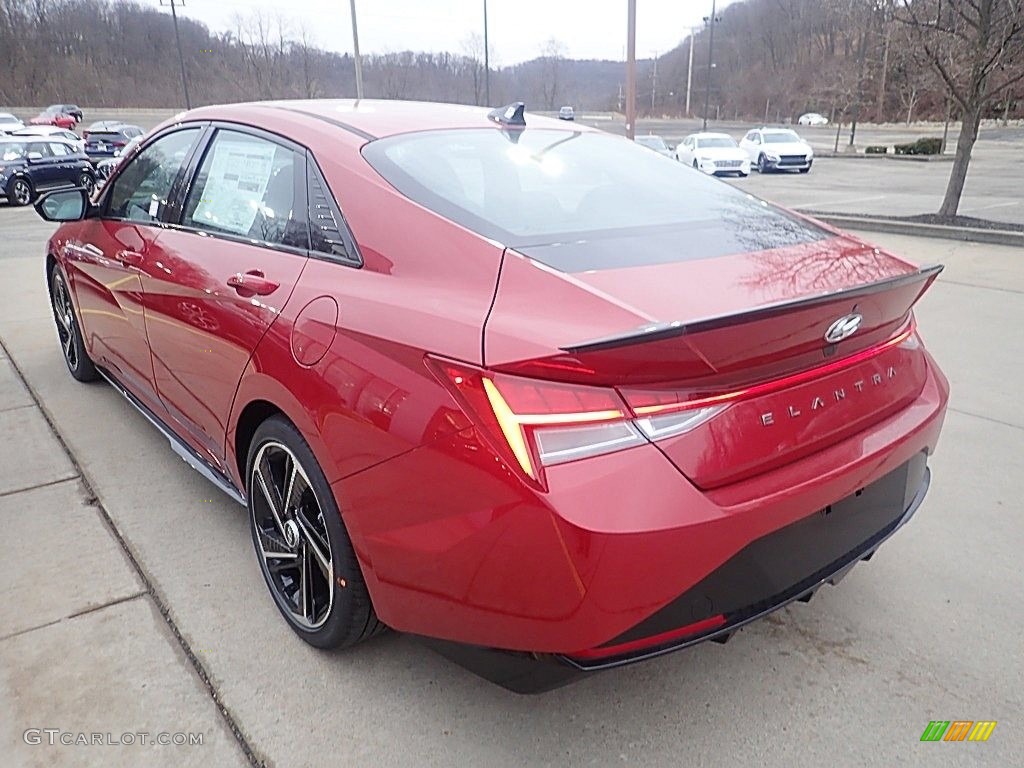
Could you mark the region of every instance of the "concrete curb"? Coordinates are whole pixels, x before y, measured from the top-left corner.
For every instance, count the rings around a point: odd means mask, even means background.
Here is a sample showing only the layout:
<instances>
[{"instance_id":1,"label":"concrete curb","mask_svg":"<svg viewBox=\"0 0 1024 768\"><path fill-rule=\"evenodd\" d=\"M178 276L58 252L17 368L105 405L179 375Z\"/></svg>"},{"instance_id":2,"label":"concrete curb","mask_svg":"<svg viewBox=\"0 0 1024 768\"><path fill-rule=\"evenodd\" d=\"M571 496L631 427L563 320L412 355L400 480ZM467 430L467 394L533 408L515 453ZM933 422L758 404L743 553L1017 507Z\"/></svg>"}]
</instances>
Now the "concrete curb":
<instances>
[{"instance_id":1,"label":"concrete curb","mask_svg":"<svg viewBox=\"0 0 1024 768\"><path fill-rule=\"evenodd\" d=\"M984 229L920 223L867 217L837 213L814 213L803 211L809 215L826 223L840 228L899 234L911 236L926 237L1012 246L1024 248L1024 232Z\"/></svg>"}]
</instances>

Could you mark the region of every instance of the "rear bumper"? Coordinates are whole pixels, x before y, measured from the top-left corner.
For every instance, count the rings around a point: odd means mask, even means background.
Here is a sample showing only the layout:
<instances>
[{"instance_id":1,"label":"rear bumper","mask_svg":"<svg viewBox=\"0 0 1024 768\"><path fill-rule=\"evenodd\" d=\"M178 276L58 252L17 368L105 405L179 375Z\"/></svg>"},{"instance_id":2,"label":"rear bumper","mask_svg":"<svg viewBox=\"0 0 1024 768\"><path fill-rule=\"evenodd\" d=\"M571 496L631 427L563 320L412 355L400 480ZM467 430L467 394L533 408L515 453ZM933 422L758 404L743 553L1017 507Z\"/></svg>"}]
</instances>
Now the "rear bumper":
<instances>
[{"instance_id":1,"label":"rear bumper","mask_svg":"<svg viewBox=\"0 0 1024 768\"><path fill-rule=\"evenodd\" d=\"M881 544L909 521L923 501L931 482L924 452L861 491L805 519L756 540L701 581L647 619L592 653L562 654L521 654L427 639L426 644L480 676L517 693L538 693L564 685L583 675L650 659L711 640L724 644L738 629L795 601L808 602L824 584L837 584L859 562L869 560ZM693 626L692 633L679 633L678 627Z\"/></svg>"}]
</instances>

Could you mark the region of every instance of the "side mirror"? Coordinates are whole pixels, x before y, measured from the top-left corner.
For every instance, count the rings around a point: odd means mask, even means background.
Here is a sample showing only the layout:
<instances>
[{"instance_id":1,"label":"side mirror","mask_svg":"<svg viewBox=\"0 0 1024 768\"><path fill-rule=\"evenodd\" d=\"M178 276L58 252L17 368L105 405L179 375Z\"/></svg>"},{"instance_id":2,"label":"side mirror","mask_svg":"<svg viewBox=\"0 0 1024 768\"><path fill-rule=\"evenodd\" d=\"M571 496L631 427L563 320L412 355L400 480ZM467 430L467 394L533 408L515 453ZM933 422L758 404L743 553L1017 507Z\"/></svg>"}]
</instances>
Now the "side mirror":
<instances>
[{"instance_id":1,"label":"side mirror","mask_svg":"<svg viewBox=\"0 0 1024 768\"><path fill-rule=\"evenodd\" d=\"M84 219L89 210L89 192L83 188L73 188L52 191L39 197L34 206L40 217L47 221L56 222L63 222L78 221Z\"/></svg>"},{"instance_id":2,"label":"side mirror","mask_svg":"<svg viewBox=\"0 0 1024 768\"><path fill-rule=\"evenodd\" d=\"M26 157L29 161L34 162L38 161L42 159L42 154L38 152L29 152Z\"/></svg>"}]
</instances>

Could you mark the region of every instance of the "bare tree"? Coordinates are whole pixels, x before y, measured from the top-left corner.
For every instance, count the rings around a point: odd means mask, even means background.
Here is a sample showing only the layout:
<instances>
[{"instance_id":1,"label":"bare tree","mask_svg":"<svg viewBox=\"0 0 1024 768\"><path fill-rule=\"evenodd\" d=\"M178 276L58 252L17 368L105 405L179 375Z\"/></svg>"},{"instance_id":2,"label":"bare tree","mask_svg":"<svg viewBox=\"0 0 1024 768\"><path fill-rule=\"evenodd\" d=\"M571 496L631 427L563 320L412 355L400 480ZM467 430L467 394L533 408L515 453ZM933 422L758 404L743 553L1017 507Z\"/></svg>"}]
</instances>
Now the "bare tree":
<instances>
[{"instance_id":1,"label":"bare tree","mask_svg":"<svg viewBox=\"0 0 1024 768\"><path fill-rule=\"evenodd\" d=\"M913 40L925 61L940 77L950 97L959 108L962 118L954 162L939 215L952 217L957 214L973 149L985 110L1018 81L1024 79L1024 68L1019 67L1024 55L1024 15L1020 0L902 0L899 18L908 26Z\"/></svg>"},{"instance_id":2,"label":"bare tree","mask_svg":"<svg viewBox=\"0 0 1024 768\"><path fill-rule=\"evenodd\" d=\"M562 72L566 49L562 42L552 37L541 47L541 58L542 64L540 85L544 104L546 109L553 110L558 99L560 84L560 77Z\"/></svg>"},{"instance_id":3,"label":"bare tree","mask_svg":"<svg viewBox=\"0 0 1024 768\"><path fill-rule=\"evenodd\" d=\"M482 103L484 88L484 69L485 51L482 36L474 32L462 41L462 49L467 59L472 89L472 103L478 105Z\"/></svg>"}]
</instances>

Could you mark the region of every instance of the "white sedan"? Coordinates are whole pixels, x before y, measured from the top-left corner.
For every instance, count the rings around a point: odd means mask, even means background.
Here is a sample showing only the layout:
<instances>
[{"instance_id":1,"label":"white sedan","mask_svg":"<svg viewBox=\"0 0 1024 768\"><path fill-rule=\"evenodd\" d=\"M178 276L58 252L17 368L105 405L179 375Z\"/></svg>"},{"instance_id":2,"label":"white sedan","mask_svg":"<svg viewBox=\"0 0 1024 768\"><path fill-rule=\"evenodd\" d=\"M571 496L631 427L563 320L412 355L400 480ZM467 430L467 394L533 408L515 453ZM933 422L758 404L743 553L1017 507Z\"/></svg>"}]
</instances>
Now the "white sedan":
<instances>
[{"instance_id":1,"label":"white sedan","mask_svg":"<svg viewBox=\"0 0 1024 768\"><path fill-rule=\"evenodd\" d=\"M635 142L640 145L657 152L667 157L671 157L671 151L661 136L653 135L642 135L634 137Z\"/></svg>"},{"instance_id":2,"label":"white sedan","mask_svg":"<svg viewBox=\"0 0 1024 768\"><path fill-rule=\"evenodd\" d=\"M16 136L40 136L50 138L59 138L76 147L77 151L81 153L85 153L85 141L75 133L70 130L50 125L29 125L12 133Z\"/></svg>"},{"instance_id":3,"label":"white sedan","mask_svg":"<svg viewBox=\"0 0 1024 768\"><path fill-rule=\"evenodd\" d=\"M813 162L813 151L809 144L792 130L777 128L757 128L749 131L740 142L740 146L760 173L766 173L778 170L797 170L803 173L809 172Z\"/></svg>"},{"instance_id":4,"label":"white sedan","mask_svg":"<svg viewBox=\"0 0 1024 768\"><path fill-rule=\"evenodd\" d=\"M676 147L675 154L676 159L710 175L729 174L736 174L745 178L750 172L750 160L745 152L740 148L732 137L723 133L702 132L689 135Z\"/></svg>"},{"instance_id":5,"label":"white sedan","mask_svg":"<svg viewBox=\"0 0 1024 768\"><path fill-rule=\"evenodd\" d=\"M0 112L0 135L8 134L25 127L23 122L12 114L8 113Z\"/></svg>"},{"instance_id":6,"label":"white sedan","mask_svg":"<svg viewBox=\"0 0 1024 768\"><path fill-rule=\"evenodd\" d=\"M806 126L823 126L828 124L829 122L828 118L818 113L807 113L800 116L798 120L799 125Z\"/></svg>"}]
</instances>

